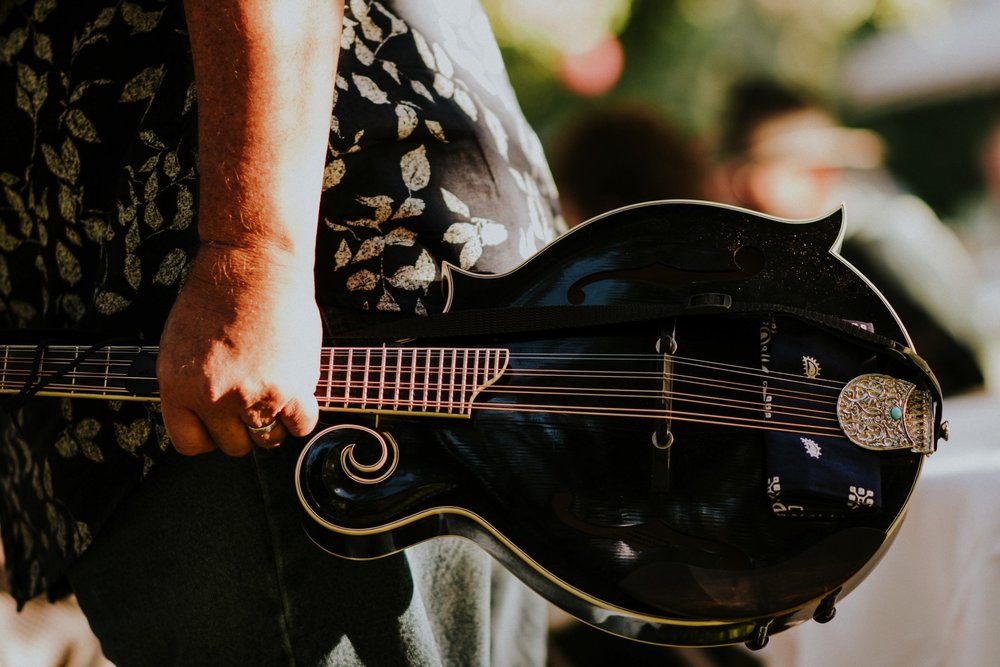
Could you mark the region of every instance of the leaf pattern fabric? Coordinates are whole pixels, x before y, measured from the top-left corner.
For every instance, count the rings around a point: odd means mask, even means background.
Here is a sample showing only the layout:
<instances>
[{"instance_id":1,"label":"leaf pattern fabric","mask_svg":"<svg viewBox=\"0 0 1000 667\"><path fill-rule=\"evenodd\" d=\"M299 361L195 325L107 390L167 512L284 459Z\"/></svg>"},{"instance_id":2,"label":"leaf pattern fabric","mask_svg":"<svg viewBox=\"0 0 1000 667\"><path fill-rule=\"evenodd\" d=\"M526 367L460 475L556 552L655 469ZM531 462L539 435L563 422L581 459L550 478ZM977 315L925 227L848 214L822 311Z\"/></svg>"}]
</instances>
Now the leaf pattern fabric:
<instances>
[{"instance_id":1,"label":"leaf pattern fabric","mask_svg":"<svg viewBox=\"0 0 1000 667\"><path fill-rule=\"evenodd\" d=\"M494 43L485 17L472 2L451 2L441 14L426 10L431 3L414 2L389 4L348 1L323 197L317 257L317 277L320 302L374 311L435 312L443 308L443 296L436 286L442 260L471 271L496 272L513 268L554 238L562 222L555 216L555 194L539 141L523 120L497 50L479 46ZM421 20L399 18L405 10Z\"/></svg>"},{"instance_id":2,"label":"leaf pattern fabric","mask_svg":"<svg viewBox=\"0 0 1000 667\"><path fill-rule=\"evenodd\" d=\"M86 341L113 337L155 343L197 248L197 149L195 141L196 94L181 2L173 0L11 0L0 4L0 324L6 330L76 330ZM323 186L316 260L317 296L321 305L350 310L424 314L442 309L444 298L438 285L442 260L480 273L510 270L555 237L562 225L539 141L522 118L484 15L473 0L379 2L347 0ZM34 398L26 401L5 400L0 415L0 521L13 593L22 602L44 590L55 591L69 563L84 552L119 499L143 479L169 445L156 406L133 402Z\"/></svg>"}]
</instances>

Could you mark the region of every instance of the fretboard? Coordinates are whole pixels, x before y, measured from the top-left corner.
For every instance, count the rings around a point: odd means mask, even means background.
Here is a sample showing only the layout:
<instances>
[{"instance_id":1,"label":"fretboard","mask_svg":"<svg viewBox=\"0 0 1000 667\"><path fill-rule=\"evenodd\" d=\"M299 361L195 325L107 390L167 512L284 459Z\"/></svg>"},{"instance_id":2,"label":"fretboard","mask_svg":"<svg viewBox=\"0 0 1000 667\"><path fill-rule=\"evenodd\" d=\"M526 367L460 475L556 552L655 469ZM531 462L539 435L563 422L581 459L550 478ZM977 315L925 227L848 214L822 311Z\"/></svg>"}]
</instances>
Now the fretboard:
<instances>
[{"instance_id":1,"label":"fretboard","mask_svg":"<svg viewBox=\"0 0 1000 667\"><path fill-rule=\"evenodd\" d=\"M502 375L509 361L509 351L502 348L366 347L362 348L325 348L322 353L321 374L317 395L322 409L384 413L413 412L442 415L470 415L475 395Z\"/></svg>"},{"instance_id":2,"label":"fretboard","mask_svg":"<svg viewBox=\"0 0 1000 667\"><path fill-rule=\"evenodd\" d=\"M323 410L377 413L412 413L438 415L469 416L476 395L503 375L509 360L509 350L499 348L383 347L325 347L321 353L321 375L315 394ZM159 391L155 373L155 362L158 348L154 346L107 346L94 349L86 346L56 345L41 347L30 345L0 345L0 393L45 396L148 401L159 401Z\"/></svg>"}]
</instances>

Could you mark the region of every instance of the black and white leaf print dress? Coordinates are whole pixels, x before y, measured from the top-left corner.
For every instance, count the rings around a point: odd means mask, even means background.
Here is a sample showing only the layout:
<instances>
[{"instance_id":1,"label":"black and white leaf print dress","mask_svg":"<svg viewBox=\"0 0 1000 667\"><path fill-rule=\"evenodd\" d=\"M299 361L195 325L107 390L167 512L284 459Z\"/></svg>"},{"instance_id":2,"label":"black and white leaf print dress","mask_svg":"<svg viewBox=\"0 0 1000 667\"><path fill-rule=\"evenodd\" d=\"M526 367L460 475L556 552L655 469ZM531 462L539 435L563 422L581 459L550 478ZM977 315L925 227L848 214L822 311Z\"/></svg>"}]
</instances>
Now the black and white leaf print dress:
<instances>
[{"instance_id":1,"label":"black and white leaf print dress","mask_svg":"<svg viewBox=\"0 0 1000 667\"><path fill-rule=\"evenodd\" d=\"M73 329L100 337L123 337L155 343L197 246L198 167L195 140L196 93L181 2L165 0L13 0L0 3L0 316L3 329ZM316 262L317 298L322 306L342 311L424 314L441 310L444 301L438 286L442 260L481 273L510 270L554 238L561 224L540 142L522 118L483 12L473 0L379 2L347 0L321 205ZM73 559L80 555L120 498L141 481L169 445L155 406L138 403L34 398L23 405L7 401L0 415L0 523L14 595L21 601L56 585Z\"/></svg>"}]
</instances>

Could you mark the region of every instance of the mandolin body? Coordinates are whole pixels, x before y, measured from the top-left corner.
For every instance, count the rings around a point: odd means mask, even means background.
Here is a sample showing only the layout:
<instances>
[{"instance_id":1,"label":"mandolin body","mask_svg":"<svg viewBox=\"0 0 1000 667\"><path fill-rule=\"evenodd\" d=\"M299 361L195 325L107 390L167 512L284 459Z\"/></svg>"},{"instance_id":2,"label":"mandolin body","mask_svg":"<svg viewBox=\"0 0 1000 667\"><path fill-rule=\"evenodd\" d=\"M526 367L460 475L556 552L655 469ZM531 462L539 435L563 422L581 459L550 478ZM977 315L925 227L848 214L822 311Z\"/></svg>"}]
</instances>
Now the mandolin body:
<instances>
[{"instance_id":1,"label":"mandolin body","mask_svg":"<svg viewBox=\"0 0 1000 667\"><path fill-rule=\"evenodd\" d=\"M621 209L576 228L510 273L486 277L445 267L450 313L489 307L517 308L560 307L674 304L679 312L665 318L580 326L569 316L562 327L520 333L464 336L459 340L411 340L394 346L457 344L510 350L510 362L488 389L476 394L469 415L430 416L398 410L325 414L332 426L319 431L302 451L296 480L310 536L331 553L354 559L378 558L439 535L471 538L551 602L585 622L623 637L659 644L701 646L745 642L761 647L769 635L812 618L828 620L836 603L868 574L892 542L919 474L923 455L906 450L878 452L883 498L879 509L842 517L792 518L775 515L767 492L762 429L612 413L620 385L641 394L629 405L641 414L656 415L663 409L666 349L676 343L677 355L740 367L761 367L761 317L737 314L740 304L775 304L873 325L876 333L909 347L906 331L878 291L836 254L842 235L842 210L812 222L786 222L738 209L693 202L663 202ZM534 394L539 377L550 378L577 406L569 412L514 410L514 400L560 404L564 395ZM872 350L880 369L921 385L928 381L888 352ZM595 364L600 365L601 392L578 393ZM698 392L680 381L671 381L674 391ZM860 345L843 336L844 347Z\"/></svg>"}]
</instances>

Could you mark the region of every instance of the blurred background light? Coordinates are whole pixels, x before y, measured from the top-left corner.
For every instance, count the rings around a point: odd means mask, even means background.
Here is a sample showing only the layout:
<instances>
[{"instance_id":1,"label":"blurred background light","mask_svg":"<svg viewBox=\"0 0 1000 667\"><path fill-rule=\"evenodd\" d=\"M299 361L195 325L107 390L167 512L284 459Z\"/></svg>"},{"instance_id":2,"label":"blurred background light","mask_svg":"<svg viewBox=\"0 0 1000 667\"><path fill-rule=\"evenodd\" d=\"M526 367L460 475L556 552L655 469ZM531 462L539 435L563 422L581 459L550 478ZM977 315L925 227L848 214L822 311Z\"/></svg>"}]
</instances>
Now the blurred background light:
<instances>
[{"instance_id":1,"label":"blurred background light","mask_svg":"<svg viewBox=\"0 0 1000 667\"><path fill-rule=\"evenodd\" d=\"M785 0L484 0L522 107L545 141L559 124L580 111L621 100L640 100L663 109L685 131L711 144L726 90L738 79L762 73L817 92L850 123L870 127L886 136L890 166L937 210L947 215L977 183L974 145L985 134L1000 97L1000 41L993 34L1000 23L1000 3L996 0L842 0L819 2Z\"/></svg>"}]
</instances>

